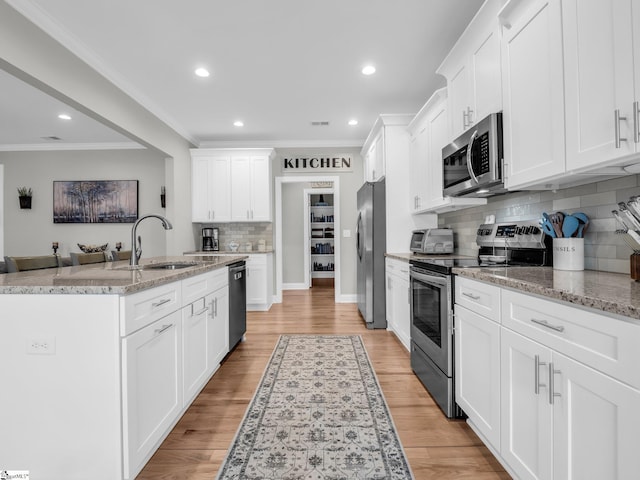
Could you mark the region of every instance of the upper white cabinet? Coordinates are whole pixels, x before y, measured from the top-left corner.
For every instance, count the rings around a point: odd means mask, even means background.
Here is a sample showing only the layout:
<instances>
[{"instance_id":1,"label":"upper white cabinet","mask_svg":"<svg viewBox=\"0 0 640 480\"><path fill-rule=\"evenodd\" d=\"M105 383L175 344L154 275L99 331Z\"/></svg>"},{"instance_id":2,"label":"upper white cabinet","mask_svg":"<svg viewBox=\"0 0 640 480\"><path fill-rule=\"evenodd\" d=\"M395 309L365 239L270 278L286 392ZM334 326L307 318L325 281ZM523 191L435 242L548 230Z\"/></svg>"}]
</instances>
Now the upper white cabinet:
<instances>
[{"instance_id":1,"label":"upper white cabinet","mask_svg":"<svg viewBox=\"0 0 640 480\"><path fill-rule=\"evenodd\" d=\"M245 221L266 222L271 221L271 163L272 149L192 149L192 222L232 222Z\"/></svg>"},{"instance_id":2,"label":"upper white cabinet","mask_svg":"<svg viewBox=\"0 0 640 480\"><path fill-rule=\"evenodd\" d=\"M515 189L541 179L555 176L565 172L563 63L562 56L562 34L560 0L536 0L528 2L510 2L501 13L501 21L503 25L502 60L503 90L504 94L503 133L506 182L507 188Z\"/></svg>"},{"instance_id":3,"label":"upper white cabinet","mask_svg":"<svg viewBox=\"0 0 640 480\"><path fill-rule=\"evenodd\" d=\"M410 177L409 181L410 189L410 203L409 207L412 213L419 214L427 212L438 213L486 203L486 199L455 197L443 197L443 188L442 149L449 141L449 129L447 109L447 89L443 88L435 92L412 121L407 128L410 135Z\"/></svg>"},{"instance_id":4,"label":"upper white cabinet","mask_svg":"<svg viewBox=\"0 0 640 480\"><path fill-rule=\"evenodd\" d=\"M623 167L637 162L637 155L640 151L640 125L638 102L640 96L640 8L633 8L635 0L533 0L528 2L509 0L499 14L502 31L502 56L504 143L506 186L510 189L552 189L593 182L626 174Z\"/></svg>"},{"instance_id":5,"label":"upper white cabinet","mask_svg":"<svg viewBox=\"0 0 640 480\"><path fill-rule=\"evenodd\" d=\"M502 110L502 97L500 71L500 37L497 15L504 1L500 0L487 0L470 23L437 71L447 79L449 99L450 140L455 138L477 122L491 113Z\"/></svg>"},{"instance_id":6,"label":"upper white cabinet","mask_svg":"<svg viewBox=\"0 0 640 480\"><path fill-rule=\"evenodd\" d=\"M640 150L640 139L638 135L638 101L640 97L640 78L634 74L634 64L637 71L640 58L638 39L640 35L640 7L636 0L562 0L562 11L565 67L565 82L567 162L567 170L579 169L635 153Z\"/></svg>"},{"instance_id":7,"label":"upper white cabinet","mask_svg":"<svg viewBox=\"0 0 640 480\"><path fill-rule=\"evenodd\" d=\"M377 133L375 138L371 140L369 145L365 152L363 149L364 165L365 181L369 181L373 182L379 180L385 176L385 163L384 140L384 133L381 129Z\"/></svg>"}]
</instances>

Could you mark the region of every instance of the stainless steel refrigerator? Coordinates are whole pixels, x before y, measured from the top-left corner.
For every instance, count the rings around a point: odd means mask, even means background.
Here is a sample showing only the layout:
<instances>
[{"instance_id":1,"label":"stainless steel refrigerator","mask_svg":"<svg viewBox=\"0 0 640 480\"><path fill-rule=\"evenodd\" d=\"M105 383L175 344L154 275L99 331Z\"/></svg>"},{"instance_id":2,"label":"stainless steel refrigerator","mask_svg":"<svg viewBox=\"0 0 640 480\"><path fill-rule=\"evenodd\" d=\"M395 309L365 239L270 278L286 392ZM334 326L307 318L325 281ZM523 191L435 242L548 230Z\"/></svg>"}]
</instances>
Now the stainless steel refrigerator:
<instances>
[{"instance_id":1,"label":"stainless steel refrigerator","mask_svg":"<svg viewBox=\"0 0 640 480\"><path fill-rule=\"evenodd\" d=\"M386 237L385 190L385 183L383 179L376 182L367 182L357 191L357 200L358 216L356 230L357 264L357 296L358 308L368 328L387 328L386 318L385 261Z\"/></svg>"}]
</instances>

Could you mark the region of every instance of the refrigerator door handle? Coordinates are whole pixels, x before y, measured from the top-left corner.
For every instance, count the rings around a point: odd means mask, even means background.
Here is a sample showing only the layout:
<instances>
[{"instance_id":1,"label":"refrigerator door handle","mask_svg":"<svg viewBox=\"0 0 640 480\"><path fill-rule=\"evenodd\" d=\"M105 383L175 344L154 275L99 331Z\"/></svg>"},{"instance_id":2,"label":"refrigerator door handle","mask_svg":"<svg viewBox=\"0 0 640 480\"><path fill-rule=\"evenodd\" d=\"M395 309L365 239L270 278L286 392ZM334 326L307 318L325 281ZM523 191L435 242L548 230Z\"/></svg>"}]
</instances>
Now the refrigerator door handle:
<instances>
[{"instance_id":1,"label":"refrigerator door handle","mask_svg":"<svg viewBox=\"0 0 640 480\"><path fill-rule=\"evenodd\" d=\"M361 234L362 212L359 212L357 221L356 230L356 242L358 258L362 261L362 249Z\"/></svg>"}]
</instances>

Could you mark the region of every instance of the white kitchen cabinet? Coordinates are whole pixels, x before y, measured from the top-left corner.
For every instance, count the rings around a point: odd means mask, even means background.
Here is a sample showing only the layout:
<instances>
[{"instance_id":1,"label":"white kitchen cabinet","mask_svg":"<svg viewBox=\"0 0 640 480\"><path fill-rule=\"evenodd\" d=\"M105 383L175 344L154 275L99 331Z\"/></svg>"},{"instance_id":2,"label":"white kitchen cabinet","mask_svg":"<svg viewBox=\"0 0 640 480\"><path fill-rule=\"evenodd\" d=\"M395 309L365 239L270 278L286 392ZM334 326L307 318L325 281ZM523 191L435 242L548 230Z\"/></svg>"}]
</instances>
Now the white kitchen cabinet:
<instances>
[{"instance_id":1,"label":"white kitchen cabinet","mask_svg":"<svg viewBox=\"0 0 640 480\"><path fill-rule=\"evenodd\" d=\"M234 156L231 165L231 217L232 221L254 221L267 222L271 221L270 168L270 159L268 155L238 156Z\"/></svg>"},{"instance_id":2,"label":"white kitchen cabinet","mask_svg":"<svg viewBox=\"0 0 640 480\"><path fill-rule=\"evenodd\" d=\"M272 149L192 149L192 221L201 223L212 222L271 222L271 165Z\"/></svg>"},{"instance_id":3,"label":"white kitchen cabinet","mask_svg":"<svg viewBox=\"0 0 640 480\"><path fill-rule=\"evenodd\" d=\"M502 110L502 97L500 71L501 64L500 55L500 37L497 16L503 0L487 0L467 27L437 71L446 78L449 97L449 118L450 122L449 141L454 139L477 122L490 114Z\"/></svg>"},{"instance_id":4,"label":"white kitchen cabinet","mask_svg":"<svg viewBox=\"0 0 640 480\"><path fill-rule=\"evenodd\" d=\"M227 222L231 220L231 191L230 187L231 155L217 155L207 154L201 155L203 151L196 154L192 151L192 222Z\"/></svg>"},{"instance_id":5,"label":"white kitchen cabinet","mask_svg":"<svg viewBox=\"0 0 640 480\"><path fill-rule=\"evenodd\" d=\"M393 331L398 338L408 351L410 351L410 329L411 321L410 317L409 282L409 263L386 257L386 313L388 328Z\"/></svg>"},{"instance_id":6,"label":"white kitchen cabinet","mask_svg":"<svg viewBox=\"0 0 640 480\"><path fill-rule=\"evenodd\" d=\"M562 15L564 54L567 170L580 169L623 157L640 151L640 139L638 135L638 106L636 102L640 99L640 79L634 77L634 67L640 58L640 52L634 50L634 42L640 34L640 23L634 20L640 19L639 8L636 0L562 0Z\"/></svg>"},{"instance_id":7,"label":"white kitchen cabinet","mask_svg":"<svg viewBox=\"0 0 640 480\"><path fill-rule=\"evenodd\" d=\"M251 310L268 311L273 303L273 256L270 252L266 254L256 254L250 255L246 262L246 275L247 281L246 285L247 303L247 309Z\"/></svg>"},{"instance_id":8,"label":"white kitchen cabinet","mask_svg":"<svg viewBox=\"0 0 640 480\"><path fill-rule=\"evenodd\" d=\"M210 294L182 308L182 336L184 357L183 364L183 397L185 402L190 402L200 390L204 383L208 378L208 336L214 334L209 329L208 319L209 315L209 305L212 301Z\"/></svg>"},{"instance_id":9,"label":"white kitchen cabinet","mask_svg":"<svg viewBox=\"0 0 640 480\"><path fill-rule=\"evenodd\" d=\"M227 284L215 291L212 296L208 296L206 300L209 306L208 317L208 327L211 334L207 336L208 342L208 356L209 374L213 373L229 351L229 289Z\"/></svg>"},{"instance_id":10,"label":"white kitchen cabinet","mask_svg":"<svg viewBox=\"0 0 640 480\"><path fill-rule=\"evenodd\" d=\"M510 189L516 189L565 173L564 97L561 10L560 0L535 0L528 2L510 1L501 13L500 19L503 27L502 53L503 113L503 133L505 168L505 186Z\"/></svg>"},{"instance_id":11,"label":"white kitchen cabinet","mask_svg":"<svg viewBox=\"0 0 640 480\"><path fill-rule=\"evenodd\" d=\"M553 439L553 412L548 401L549 375L548 367L552 361L551 350L544 346L512 331L502 328L501 349L501 455L521 480L544 480L552 478Z\"/></svg>"},{"instance_id":12,"label":"white kitchen cabinet","mask_svg":"<svg viewBox=\"0 0 640 480\"><path fill-rule=\"evenodd\" d=\"M374 139L371 140L369 145L364 154L364 165L365 181L376 182L385 176L385 164L384 135L383 131L378 131Z\"/></svg>"},{"instance_id":13,"label":"white kitchen cabinet","mask_svg":"<svg viewBox=\"0 0 640 480\"><path fill-rule=\"evenodd\" d=\"M466 303L471 309L457 302L454 308L455 316L455 394L456 402L468 416L473 427L496 451L500 451L500 370L500 325L499 308L489 316L484 316L490 311L485 308L478 308L471 303ZM465 294L471 295L472 302L482 297L468 291L478 283L459 278L456 282L456 300ZM499 303L500 291L497 287L483 288L491 304Z\"/></svg>"},{"instance_id":14,"label":"white kitchen cabinet","mask_svg":"<svg viewBox=\"0 0 640 480\"><path fill-rule=\"evenodd\" d=\"M410 209L413 214L440 213L478 205L487 204L487 199L456 197L443 197L443 172L442 149L449 141L449 128L447 110L447 89L443 88L435 92L412 121L407 128L410 134Z\"/></svg>"},{"instance_id":15,"label":"white kitchen cabinet","mask_svg":"<svg viewBox=\"0 0 640 480\"><path fill-rule=\"evenodd\" d=\"M180 311L176 311L122 339L123 427L124 478L134 478L152 454L155 447L174 423L183 407L182 387L182 366L181 315Z\"/></svg>"},{"instance_id":16,"label":"white kitchen cabinet","mask_svg":"<svg viewBox=\"0 0 640 480\"><path fill-rule=\"evenodd\" d=\"M639 439L640 421L640 392L576 361L558 353L554 353L551 368L554 372L553 393L558 395L550 406L553 410L553 478L570 480L597 479L628 479L637 478L640 471Z\"/></svg>"}]
</instances>

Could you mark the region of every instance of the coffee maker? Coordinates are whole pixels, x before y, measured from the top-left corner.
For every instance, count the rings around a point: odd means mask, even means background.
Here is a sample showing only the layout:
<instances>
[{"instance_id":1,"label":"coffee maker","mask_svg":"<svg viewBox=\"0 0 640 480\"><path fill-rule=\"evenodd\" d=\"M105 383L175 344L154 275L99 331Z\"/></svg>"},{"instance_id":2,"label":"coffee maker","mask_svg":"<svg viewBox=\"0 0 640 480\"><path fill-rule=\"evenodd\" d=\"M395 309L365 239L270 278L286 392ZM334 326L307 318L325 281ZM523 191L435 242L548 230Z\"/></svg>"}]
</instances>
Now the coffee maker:
<instances>
[{"instance_id":1,"label":"coffee maker","mask_svg":"<svg viewBox=\"0 0 640 480\"><path fill-rule=\"evenodd\" d=\"M219 251L219 232L218 228L202 228L202 251Z\"/></svg>"}]
</instances>

